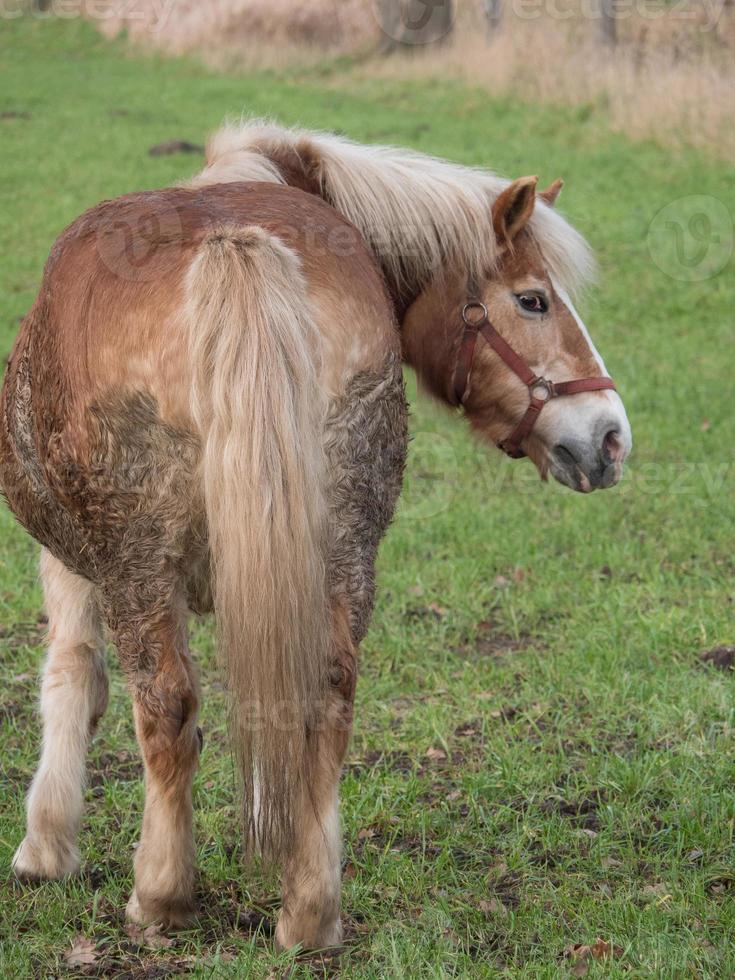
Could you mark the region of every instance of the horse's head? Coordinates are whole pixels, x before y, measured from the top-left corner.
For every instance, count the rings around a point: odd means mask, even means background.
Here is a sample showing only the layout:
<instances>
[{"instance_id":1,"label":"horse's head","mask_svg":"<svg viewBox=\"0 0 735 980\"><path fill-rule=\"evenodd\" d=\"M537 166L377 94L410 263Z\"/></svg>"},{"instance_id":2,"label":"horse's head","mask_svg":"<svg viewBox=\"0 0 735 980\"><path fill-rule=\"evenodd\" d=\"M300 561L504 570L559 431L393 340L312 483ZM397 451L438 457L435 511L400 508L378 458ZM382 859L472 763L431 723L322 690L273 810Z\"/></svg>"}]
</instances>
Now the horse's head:
<instances>
[{"instance_id":1,"label":"horse's head","mask_svg":"<svg viewBox=\"0 0 735 980\"><path fill-rule=\"evenodd\" d=\"M622 465L631 448L631 432L624 406L586 329L561 285L554 280L535 237L527 226L536 205L536 178L514 180L497 198L492 208L492 224L498 247L498 260L486 281L430 289L410 308L405 322L406 356L434 392L449 402L462 405L474 429L513 456L529 455L543 476L550 472L561 483L582 492L613 486L620 478ZM552 206L561 187L559 181L537 196ZM426 321L430 305L434 307L433 334ZM443 327L437 330L436 313L440 308Z\"/></svg>"}]
</instances>

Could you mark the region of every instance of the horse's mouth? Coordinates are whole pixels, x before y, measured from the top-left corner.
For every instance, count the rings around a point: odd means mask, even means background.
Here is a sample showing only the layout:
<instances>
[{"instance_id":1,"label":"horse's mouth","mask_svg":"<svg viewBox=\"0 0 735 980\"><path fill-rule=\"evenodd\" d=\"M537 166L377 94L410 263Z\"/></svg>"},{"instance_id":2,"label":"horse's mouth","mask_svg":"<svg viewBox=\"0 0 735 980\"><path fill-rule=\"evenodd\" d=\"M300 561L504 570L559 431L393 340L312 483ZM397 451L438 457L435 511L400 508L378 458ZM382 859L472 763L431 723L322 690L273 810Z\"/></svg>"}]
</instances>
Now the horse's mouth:
<instances>
[{"instance_id":1,"label":"horse's mouth","mask_svg":"<svg viewBox=\"0 0 735 980\"><path fill-rule=\"evenodd\" d=\"M550 456L549 465L549 470L556 480L562 484L577 492L587 494L599 489L605 489L615 486L620 480L622 473L622 462L600 459L596 466L587 471L583 469L569 450L562 446L556 446Z\"/></svg>"}]
</instances>

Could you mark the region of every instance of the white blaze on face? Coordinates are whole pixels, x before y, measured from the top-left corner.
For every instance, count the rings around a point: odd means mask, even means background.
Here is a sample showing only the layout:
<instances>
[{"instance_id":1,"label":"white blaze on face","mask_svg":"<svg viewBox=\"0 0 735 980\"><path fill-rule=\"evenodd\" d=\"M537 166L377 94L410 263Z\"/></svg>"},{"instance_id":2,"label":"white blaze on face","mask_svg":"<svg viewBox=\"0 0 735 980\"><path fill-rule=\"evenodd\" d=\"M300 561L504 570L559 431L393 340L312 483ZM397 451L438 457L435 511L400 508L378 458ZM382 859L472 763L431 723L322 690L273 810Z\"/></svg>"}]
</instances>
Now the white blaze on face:
<instances>
[{"instance_id":1,"label":"white blaze on face","mask_svg":"<svg viewBox=\"0 0 735 980\"><path fill-rule=\"evenodd\" d=\"M571 396L557 400L557 404L564 409L565 422L574 426L579 437L584 439L585 429L590 435L594 432L597 421L603 416L617 428L625 457L630 452L632 445L631 429L623 403L617 391L608 390ZM578 314L568 293L554 281L554 288L557 295L571 313L595 360L602 375L609 376L605 364L592 339L586 326Z\"/></svg>"},{"instance_id":2,"label":"white blaze on face","mask_svg":"<svg viewBox=\"0 0 735 980\"><path fill-rule=\"evenodd\" d=\"M602 358L593 342L586 326L579 315L570 298L566 291L556 283L553 283L555 291L573 317L587 343L589 348L599 367L602 374L607 375L608 373Z\"/></svg>"}]
</instances>

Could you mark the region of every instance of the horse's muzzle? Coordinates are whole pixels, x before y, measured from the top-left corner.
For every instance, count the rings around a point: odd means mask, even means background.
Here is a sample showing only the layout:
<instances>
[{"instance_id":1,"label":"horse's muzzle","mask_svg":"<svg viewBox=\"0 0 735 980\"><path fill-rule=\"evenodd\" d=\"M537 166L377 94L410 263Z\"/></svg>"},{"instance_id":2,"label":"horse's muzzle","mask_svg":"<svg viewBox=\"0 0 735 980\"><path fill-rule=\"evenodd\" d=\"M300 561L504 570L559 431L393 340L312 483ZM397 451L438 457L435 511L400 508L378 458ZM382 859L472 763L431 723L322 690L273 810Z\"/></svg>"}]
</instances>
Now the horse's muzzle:
<instances>
[{"instance_id":1,"label":"horse's muzzle","mask_svg":"<svg viewBox=\"0 0 735 980\"><path fill-rule=\"evenodd\" d=\"M613 420L602 419L595 426L593 435L588 439L568 439L554 446L551 455L550 469L555 478L560 482L580 492L589 493L596 489L603 489L611 487L618 483L622 474L623 463L630 450L630 439L622 433Z\"/></svg>"}]
</instances>

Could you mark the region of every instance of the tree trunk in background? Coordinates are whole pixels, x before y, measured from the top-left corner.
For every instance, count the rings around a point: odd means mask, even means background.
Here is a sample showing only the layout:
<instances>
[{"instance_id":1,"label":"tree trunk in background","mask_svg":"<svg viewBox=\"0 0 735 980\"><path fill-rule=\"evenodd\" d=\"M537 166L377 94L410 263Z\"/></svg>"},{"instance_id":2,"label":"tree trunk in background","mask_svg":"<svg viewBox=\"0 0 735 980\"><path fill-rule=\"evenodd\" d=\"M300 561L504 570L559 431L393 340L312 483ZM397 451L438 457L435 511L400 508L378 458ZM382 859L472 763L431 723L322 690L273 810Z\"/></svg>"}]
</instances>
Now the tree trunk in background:
<instances>
[{"instance_id":1,"label":"tree trunk in background","mask_svg":"<svg viewBox=\"0 0 735 980\"><path fill-rule=\"evenodd\" d=\"M491 37L499 26L502 11L501 4L501 0L483 0L483 6L486 18L486 24L488 37Z\"/></svg>"},{"instance_id":2,"label":"tree trunk in background","mask_svg":"<svg viewBox=\"0 0 735 980\"><path fill-rule=\"evenodd\" d=\"M611 47L615 46L617 42L616 5L616 0L600 0L600 25L601 39L603 43Z\"/></svg>"},{"instance_id":3,"label":"tree trunk in background","mask_svg":"<svg viewBox=\"0 0 735 980\"><path fill-rule=\"evenodd\" d=\"M375 5L381 28L385 36L380 48L384 52L391 51L398 47L406 48L420 46L445 40L451 32L454 18L454 0L376 0Z\"/></svg>"}]
</instances>

